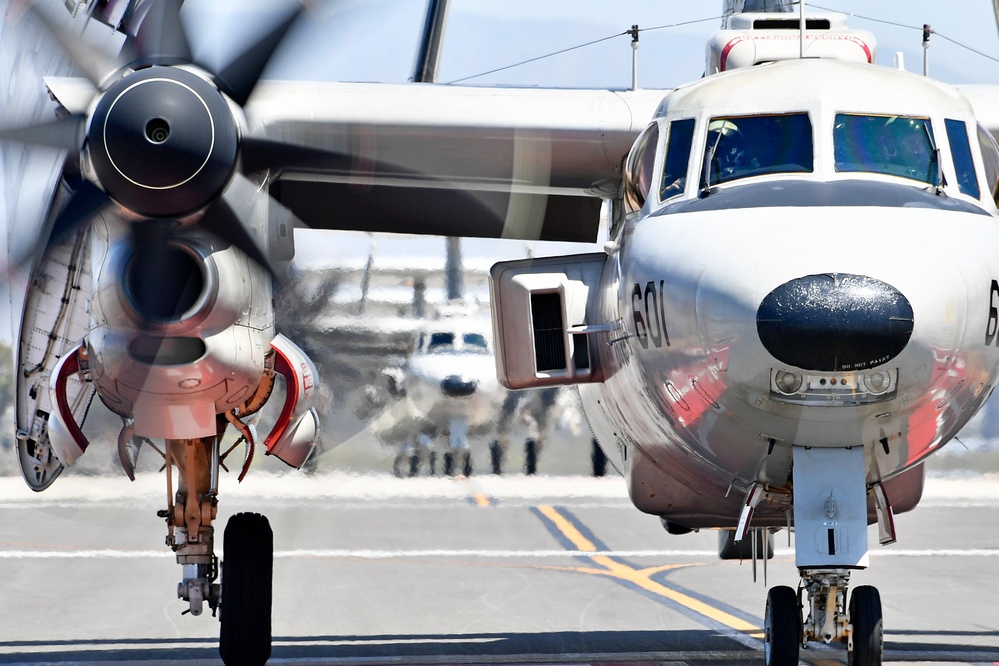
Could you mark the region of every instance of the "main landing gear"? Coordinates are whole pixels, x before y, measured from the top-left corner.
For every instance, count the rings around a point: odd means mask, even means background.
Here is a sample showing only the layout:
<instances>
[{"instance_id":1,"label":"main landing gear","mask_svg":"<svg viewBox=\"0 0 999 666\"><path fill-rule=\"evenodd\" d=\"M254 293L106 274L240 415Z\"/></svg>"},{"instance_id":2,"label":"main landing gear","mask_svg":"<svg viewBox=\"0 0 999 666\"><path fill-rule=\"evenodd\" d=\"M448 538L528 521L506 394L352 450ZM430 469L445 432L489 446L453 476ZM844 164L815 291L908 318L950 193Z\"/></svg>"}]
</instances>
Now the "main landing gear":
<instances>
[{"instance_id":1,"label":"main landing gear","mask_svg":"<svg viewBox=\"0 0 999 666\"><path fill-rule=\"evenodd\" d=\"M225 664L264 664L271 654L271 618L273 551L273 535L266 517L255 513L241 513L231 516L224 533L224 551L226 555L222 568L222 583L225 593L221 603L220 654Z\"/></svg>"},{"instance_id":2,"label":"main landing gear","mask_svg":"<svg viewBox=\"0 0 999 666\"><path fill-rule=\"evenodd\" d=\"M166 519L168 530L167 541L183 570L183 578L178 587L178 597L188 602L186 613L201 615L206 602L213 615L220 611L220 654L226 665L252 666L265 664L271 652L271 620L273 537L267 518L256 513L240 513L231 517L224 532L225 559L221 567L221 586L219 582L219 561L214 552L214 520L217 516L217 502L219 469L223 462L217 444L221 437L186 440L167 440L165 453L168 496L168 509L158 514ZM248 439L243 468L244 475L252 457L252 439ZM174 467L177 472L178 488L173 492Z\"/></svg>"}]
</instances>

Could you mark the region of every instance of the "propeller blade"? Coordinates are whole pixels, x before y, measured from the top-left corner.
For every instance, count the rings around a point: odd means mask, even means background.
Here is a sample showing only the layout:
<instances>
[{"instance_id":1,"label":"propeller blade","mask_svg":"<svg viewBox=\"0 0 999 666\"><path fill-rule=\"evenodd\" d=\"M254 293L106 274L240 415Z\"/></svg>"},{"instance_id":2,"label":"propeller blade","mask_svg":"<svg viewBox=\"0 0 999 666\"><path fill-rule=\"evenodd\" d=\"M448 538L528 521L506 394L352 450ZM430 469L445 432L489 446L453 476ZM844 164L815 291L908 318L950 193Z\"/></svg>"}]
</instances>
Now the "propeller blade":
<instances>
[{"instance_id":1,"label":"propeller blade","mask_svg":"<svg viewBox=\"0 0 999 666\"><path fill-rule=\"evenodd\" d=\"M284 171L300 171L345 174L362 174L377 173L384 176L417 177L417 172L376 160L337 151L314 148L259 137L245 136L241 139L240 148L243 173L259 173L270 171L275 174Z\"/></svg>"},{"instance_id":2,"label":"propeller blade","mask_svg":"<svg viewBox=\"0 0 999 666\"><path fill-rule=\"evenodd\" d=\"M293 166L306 167L317 167L331 162L334 168L349 164L350 156L337 154L274 140L249 136L243 136L240 146L243 173L260 173L268 170L276 173Z\"/></svg>"},{"instance_id":3,"label":"propeller blade","mask_svg":"<svg viewBox=\"0 0 999 666\"><path fill-rule=\"evenodd\" d=\"M34 144L72 151L79 151L82 147L85 139L87 127L87 116L80 114L75 114L53 121L16 128L11 128L0 130L0 139L11 140L29 144Z\"/></svg>"},{"instance_id":4,"label":"propeller blade","mask_svg":"<svg viewBox=\"0 0 999 666\"><path fill-rule=\"evenodd\" d=\"M266 35L251 46L215 76L214 81L218 88L239 105L244 106L272 55L283 38L303 10L300 4L282 22L277 25Z\"/></svg>"},{"instance_id":5,"label":"propeller blade","mask_svg":"<svg viewBox=\"0 0 999 666\"><path fill-rule=\"evenodd\" d=\"M263 202L260 198L269 196L254 187L252 183L238 173L221 198L209 207L200 222L201 226L241 250L254 261L264 267L273 276L277 276L269 256L262 248L254 233L249 229L247 221L253 220L255 216L263 214L259 207Z\"/></svg>"},{"instance_id":6,"label":"propeller blade","mask_svg":"<svg viewBox=\"0 0 999 666\"><path fill-rule=\"evenodd\" d=\"M57 216L53 222L50 237L54 240L58 240L78 226L86 222L110 203L110 199L105 192L88 180L81 179L70 199Z\"/></svg>"},{"instance_id":7,"label":"propeller blade","mask_svg":"<svg viewBox=\"0 0 999 666\"><path fill-rule=\"evenodd\" d=\"M65 24L49 12L40 8L37 3L32 3L29 12L26 16L34 17L41 21L50 34L57 40L72 62L75 68L90 80L97 89L107 76L118 68L115 57L103 51L95 45L87 42L68 28Z\"/></svg>"},{"instance_id":8,"label":"propeller blade","mask_svg":"<svg viewBox=\"0 0 999 666\"><path fill-rule=\"evenodd\" d=\"M169 219L146 219L131 223L131 240L133 247L132 266L126 278L127 288L134 306L145 319L142 327L147 329L159 321L170 320L182 314L186 300L181 296L189 282L189 265L176 262L176 252L169 244L177 222Z\"/></svg>"},{"instance_id":9,"label":"propeller blade","mask_svg":"<svg viewBox=\"0 0 999 666\"><path fill-rule=\"evenodd\" d=\"M57 242L73 231L107 206L111 201L105 192L89 181L81 179L69 199L50 224L48 233L41 234L34 244L24 255L16 256L14 261L19 265L23 266L29 263L31 259L43 252L48 244Z\"/></svg>"},{"instance_id":10,"label":"propeller blade","mask_svg":"<svg viewBox=\"0 0 999 666\"><path fill-rule=\"evenodd\" d=\"M170 65L187 64L192 62L192 53L180 15L182 0L158 0L148 3L148 8L141 20L135 34L127 39L123 51L123 55L127 62L122 63L137 67L152 65Z\"/></svg>"}]
</instances>

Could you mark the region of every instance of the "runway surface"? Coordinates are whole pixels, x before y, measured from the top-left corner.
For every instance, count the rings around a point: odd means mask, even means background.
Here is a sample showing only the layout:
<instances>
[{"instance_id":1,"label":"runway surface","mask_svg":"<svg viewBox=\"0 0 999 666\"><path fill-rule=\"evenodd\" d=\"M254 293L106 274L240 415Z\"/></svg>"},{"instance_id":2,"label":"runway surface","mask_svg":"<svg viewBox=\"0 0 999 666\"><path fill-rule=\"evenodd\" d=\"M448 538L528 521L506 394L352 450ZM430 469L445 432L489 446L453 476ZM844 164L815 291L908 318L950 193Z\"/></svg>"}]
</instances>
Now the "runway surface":
<instances>
[{"instance_id":1,"label":"runway surface","mask_svg":"<svg viewBox=\"0 0 999 666\"><path fill-rule=\"evenodd\" d=\"M754 584L752 564L717 560L715 533L669 536L654 518L631 508L622 479L567 476L394 479L386 474L321 473L313 475L254 473L239 487L230 478L223 479L219 526L234 512L257 511L269 516L275 533L274 664L731 664L762 664L760 632L766 592L762 564ZM68 476L44 494L32 495L17 477L0 477L0 601L0 664L217 664L217 620L185 615L175 592L181 572L163 543L166 528L154 513L165 505L165 484L157 474L144 474L132 485L124 478ZM999 664L999 478L956 481L930 480L922 507L897 518L900 543L881 549L872 532L872 568L854 576L853 584L877 584L883 596L888 664ZM765 573L768 585L798 583L785 532ZM803 652L803 664L845 664L844 649L825 646Z\"/></svg>"}]
</instances>

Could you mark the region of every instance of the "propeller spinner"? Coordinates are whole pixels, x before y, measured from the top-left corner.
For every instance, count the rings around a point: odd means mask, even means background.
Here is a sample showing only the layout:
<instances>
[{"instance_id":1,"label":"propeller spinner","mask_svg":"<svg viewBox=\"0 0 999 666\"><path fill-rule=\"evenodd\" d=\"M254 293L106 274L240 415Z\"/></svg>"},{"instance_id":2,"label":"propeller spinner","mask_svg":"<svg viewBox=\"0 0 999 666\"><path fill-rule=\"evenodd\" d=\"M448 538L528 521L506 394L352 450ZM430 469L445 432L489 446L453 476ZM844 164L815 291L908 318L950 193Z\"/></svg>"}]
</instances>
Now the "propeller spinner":
<instances>
[{"instance_id":1,"label":"propeller spinner","mask_svg":"<svg viewBox=\"0 0 999 666\"><path fill-rule=\"evenodd\" d=\"M258 165L280 150L265 146L268 156L253 156L254 141L243 143L232 103L244 106L272 54L302 10L299 4L274 28L218 73L194 65L180 15L180 0L156 0L142 18L137 31L127 41L115 66L65 31L58 22L36 7L32 10L45 22L77 67L92 82L96 90L89 114L76 114L57 121L0 132L0 138L54 146L80 152L85 181L80 184L53 222L49 236L59 238L113 202L122 207L135 228L170 220L197 223L232 244L273 273L267 253L262 250L242 217L253 205L245 197L268 196L254 188L238 170L241 156ZM156 248L137 248L147 260L157 262ZM44 248L49 237L40 239L36 252ZM132 244L145 234L133 232Z\"/></svg>"},{"instance_id":2,"label":"propeller spinner","mask_svg":"<svg viewBox=\"0 0 999 666\"><path fill-rule=\"evenodd\" d=\"M138 71L119 80L103 94L91 117L87 138L88 155L97 180L111 198L135 214L146 217L184 217L217 200L234 173L239 147L239 132L228 104L213 85L191 72L175 67L152 66Z\"/></svg>"}]
</instances>

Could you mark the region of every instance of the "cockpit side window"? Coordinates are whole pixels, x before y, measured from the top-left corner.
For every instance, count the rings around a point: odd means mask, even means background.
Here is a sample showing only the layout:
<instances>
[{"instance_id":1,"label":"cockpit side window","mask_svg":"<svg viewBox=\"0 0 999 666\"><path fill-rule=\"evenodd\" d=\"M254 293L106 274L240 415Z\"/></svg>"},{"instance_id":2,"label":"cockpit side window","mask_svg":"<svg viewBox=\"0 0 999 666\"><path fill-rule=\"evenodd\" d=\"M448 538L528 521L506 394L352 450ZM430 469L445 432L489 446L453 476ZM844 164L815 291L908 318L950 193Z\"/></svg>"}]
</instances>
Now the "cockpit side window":
<instances>
[{"instance_id":1,"label":"cockpit side window","mask_svg":"<svg viewBox=\"0 0 999 666\"><path fill-rule=\"evenodd\" d=\"M641 209L645 202L651 187L652 175L655 165L655 160L659 139L659 122L653 122L643 132L634 145L626 161L626 177L625 200L629 213Z\"/></svg>"},{"instance_id":2,"label":"cockpit side window","mask_svg":"<svg viewBox=\"0 0 999 666\"><path fill-rule=\"evenodd\" d=\"M455 337L453 333L445 332L436 332L431 334L426 350L430 353L453 350Z\"/></svg>"},{"instance_id":3,"label":"cockpit side window","mask_svg":"<svg viewBox=\"0 0 999 666\"><path fill-rule=\"evenodd\" d=\"M836 114L833 131L834 151L834 164L836 172L859 172L897 176L935 185L939 183L939 172L936 145L931 124L927 117L846 114Z\"/></svg>"},{"instance_id":4,"label":"cockpit side window","mask_svg":"<svg viewBox=\"0 0 999 666\"><path fill-rule=\"evenodd\" d=\"M686 177L692 144L695 120L691 119L676 120L670 123L664 167L660 190L660 200L665 200L683 193L686 185Z\"/></svg>"},{"instance_id":5,"label":"cockpit side window","mask_svg":"<svg viewBox=\"0 0 999 666\"><path fill-rule=\"evenodd\" d=\"M960 192L976 199L980 197L980 192L968 135L965 123L961 121L952 119L945 119L945 126L951 151Z\"/></svg>"},{"instance_id":6,"label":"cockpit side window","mask_svg":"<svg viewBox=\"0 0 999 666\"><path fill-rule=\"evenodd\" d=\"M473 351L485 351L488 349L488 345L485 336L479 333L465 333L462 338L464 348Z\"/></svg>"},{"instance_id":7,"label":"cockpit side window","mask_svg":"<svg viewBox=\"0 0 999 666\"><path fill-rule=\"evenodd\" d=\"M782 173L803 173L812 172L814 168L814 157L811 121L806 113L729 117L714 117L709 123L704 156L704 172L701 184L714 185L748 177Z\"/></svg>"}]
</instances>

